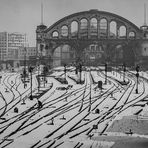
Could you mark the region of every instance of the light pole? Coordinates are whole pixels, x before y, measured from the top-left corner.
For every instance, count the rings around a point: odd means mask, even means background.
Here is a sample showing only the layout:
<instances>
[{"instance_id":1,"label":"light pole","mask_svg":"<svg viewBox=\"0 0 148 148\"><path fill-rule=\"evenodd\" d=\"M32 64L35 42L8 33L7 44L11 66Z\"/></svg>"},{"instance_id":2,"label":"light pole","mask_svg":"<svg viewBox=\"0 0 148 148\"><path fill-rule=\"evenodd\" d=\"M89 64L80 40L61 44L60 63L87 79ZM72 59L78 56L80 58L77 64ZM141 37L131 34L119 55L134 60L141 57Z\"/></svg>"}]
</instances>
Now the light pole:
<instances>
[{"instance_id":1,"label":"light pole","mask_svg":"<svg viewBox=\"0 0 148 148\"><path fill-rule=\"evenodd\" d=\"M44 79L44 88L45 86L46 75L48 71L48 69L46 65L45 64L43 69Z\"/></svg>"},{"instance_id":2,"label":"light pole","mask_svg":"<svg viewBox=\"0 0 148 148\"><path fill-rule=\"evenodd\" d=\"M116 77L117 75L117 47L115 50L115 63L116 63L115 65L116 69L115 67L116 71Z\"/></svg>"},{"instance_id":3,"label":"light pole","mask_svg":"<svg viewBox=\"0 0 148 148\"><path fill-rule=\"evenodd\" d=\"M40 48L41 56L41 60L40 61L42 65L43 60L42 62L43 58L42 60L43 56L42 58L43 52L42 54L44 46L43 44L40 44Z\"/></svg>"},{"instance_id":4,"label":"light pole","mask_svg":"<svg viewBox=\"0 0 148 148\"><path fill-rule=\"evenodd\" d=\"M75 66L75 74L78 74L78 68L76 63Z\"/></svg>"},{"instance_id":5,"label":"light pole","mask_svg":"<svg viewBox=\"0 0 148 148\"><path fill-rule=\"evenodd\" d=\"M82 66L81 62L79 65L80 78L80 85L82 81L81 80L82 67Z\"/></svg>"},{"instance_id":6,"label":"light pole","mask_svg":"<svg viewBox=\"0 0 148 148\"><path fill-rule=\"evenodd\" d=\"M26 53L27 51L25 46L24 49L24 73L23 71L24 79L24 88L26 88Z\"/></svg>"},{"instance_id":7,"label":"light pole","mask_svg":"<svg viewBox=\"0 0 148 148\"><path fill-rule=\"evenodd\" d=\"M0 84L1 82L2 76L0 76Z\"/></svg>"},{"instance_id":8,"label":"light pole","mask_svg":"<svg viewBox=\"0 0 148 148\"><path fill-rule=\"evenodd\" d=\"M136 70L137 74L136 72L137 83L136 90L136 94L138 94L138 84L139 72L139 67L140 69L139 65L136 66Z\"/></svg>"},{"instance_id":9,"label":"light pole","mask_svg":"<svg viewBox=\"0 0 148 148\"><path fill-rule=\"evenodd\" d=\"M105 63L105 84L107 84L107 63Z\"/></svg>"},{"instance_id":10,"label":"light pole","mask_svg":"<svg viewBox=\"0 0 148 148\"><path fill-rule=\"evenodd\" d=\"M66 64L64 64L64 68L65 78L65 82L66 80Z\"/></svg>"},{"instance_id":11,"label":"light pole","mask_svg":"<svg viewBox=\"0 0 148 148\"><path fill-rule=\"evenodd\" d=\"M30 65L29 70L31 78L31 91L30 100L33 100L32 95L32 77L33 67L31 66Z\"/></svg>"},{"instance_id":12,"label":"light pole","mask_svg":"<svg viewBox=\"0 0 148 148\"><path fill-rule=\"evenodd\" d=\"M37 56L37 59L38 63L37 61L38 69L38 93L40 89L40 80L39 75L40 69L39 56Z\"/></svg>"},{"instance_id":13,"label":"light pole","mask_svg":"<svg viewBox=\"0 0 148 148\"><path fill-rule=\"evenodd\" d=\"M123 67L123 72L124 70L123 78L123 82L125 82L125 78L126 66L124 62Z\"/></svg>"}]
</instances>

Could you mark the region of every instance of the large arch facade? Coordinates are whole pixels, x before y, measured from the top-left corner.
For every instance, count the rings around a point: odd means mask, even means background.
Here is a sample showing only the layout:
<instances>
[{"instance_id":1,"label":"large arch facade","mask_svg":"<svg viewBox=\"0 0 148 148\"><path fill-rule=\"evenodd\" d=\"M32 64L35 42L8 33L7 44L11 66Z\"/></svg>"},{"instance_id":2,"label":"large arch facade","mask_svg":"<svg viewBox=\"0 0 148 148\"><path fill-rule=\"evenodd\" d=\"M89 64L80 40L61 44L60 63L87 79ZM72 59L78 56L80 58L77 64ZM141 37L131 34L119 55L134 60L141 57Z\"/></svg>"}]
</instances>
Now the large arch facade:
<instances>
[{"instance_id":1,"label":"large arch facade","mask_svg":"<svg viewBox=\"0 0 148 148\"><path fill-rule=\"evenodd\" d=\"M54 32L58 32L58 38L64 38L62 37L72 38L72 36L71 27L73 22L77 22L78 24L78 35L75 37L81 38L85 34L81 33L84 31L86 34L87 38L92 38L90 37L94 35L92 33L94 30L94 34L96 31L97 35L96 38L101 38L100 30L106 34L106 38L112 38L110 35L110 27L113 21L116 25L116 38L123 38L123 37L128 39L131 38L141 38L141 30L135 25L131 22L124 18L115 14L107 12L94 10L89 10L91 11L86 11L73 14L66 17L58 21L48 28L45 31L47 38L53 38L53 34ZM62 36L62 31L64 26L66 34L65 36ZM93 25L94 27L94 28L92 27Z\"/></svg>"},{"instance_id":2,"label":"large arch facade","mask_svg":"<svg viewBox=\"0 0 148 148\"><path fill-rule=\"evenodd\" d=\"M94 62L94 63L100 61L105 62L100 59L113 61L112 55L116 53L116 45L120 45L122 49L120 52L120 56L121 58L120 62L126 62L122 60L125 59L129 62L130 56L129 59L126 59L126 52L125 47L130 50L135 54L131 60L135 60L138 55L136 55L138 50L137 45L143 37L143 33L136 25L124 18L118 15L111 13L103 11L93 10L89 10L91 11L86 11L73 14L65 17L58 21L48 28L41 29L38 27L36 31L37 35L37 47L40 47L40 44L44 44L44 45L53 59L54 59L54 53L57 48L61 48L66 45L68 45L75 55L71 58L71 61L76 61L77 59L86 60L88 55L89 55L90 62ZM93 54L99 56L94 57ZM92 53L89 52L92 50ZM89 51L87 50L89 47ZM135 50L134 52L131 50Z\"/></svg>"}]
</instances>

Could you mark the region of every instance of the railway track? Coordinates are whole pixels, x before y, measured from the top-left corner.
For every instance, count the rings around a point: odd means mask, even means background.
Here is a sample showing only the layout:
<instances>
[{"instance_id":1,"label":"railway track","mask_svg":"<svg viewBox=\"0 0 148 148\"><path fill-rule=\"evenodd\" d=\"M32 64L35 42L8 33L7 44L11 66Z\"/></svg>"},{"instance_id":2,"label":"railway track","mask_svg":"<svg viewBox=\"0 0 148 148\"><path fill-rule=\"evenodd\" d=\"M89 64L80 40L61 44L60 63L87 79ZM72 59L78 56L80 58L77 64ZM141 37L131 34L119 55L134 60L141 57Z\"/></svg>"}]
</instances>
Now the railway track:
<instances>
[{"instance_id":1,"label":"railway track","mask_svg":"<svg viewBox=\"0 0 148 148\"><path fill-rule=\"evenodd\" d=\"M39 140L34 142L30 148L50 147L57 148L64 145L65 138L72 139L81 135L81 134L89 136L89 135L93 134L94 127L92 126L94 125L98 126L104 124L104 128L100 131L100 135L104 134L107 130L112 121L124 111L129 108L133 105L143 100L147 96L145 86L148 83L146 79L141 78L139 85L143 88L140 93L134 99L131 97L133 92L135 91L136 79L132 74L127 74L125 78L129 81L128 85L124 86L113 76L108 77L108 81L111 81L107 88L104 84L104 89L100 90L94 91L96 84L94 84L95 79L92 73L88 72L84 72L85 83L77 88L66 90L60 95L54 86L54 83L50 92L46 96L41 98L43 106L41 109L38 109L36 105L30 106L32 107L25 110L25 111L14 116L5 122L1 122L4 124L0 128L1 135L3 135L3 140L0 141L0 145L3 147L11 146L11 144L15 143L15 139L30 135L43 128L44 126L49 128L45 133L43 137ZM8 86L18 90L20 84L18 82L13 86ZM100 72L96 72L98 78L100 77L104 78L104 74ZM83 143L78 143L73 147L77 148L83 147ZM109 107L105 106L109 99L111 103ZM119 97L114 99L112 98L113 93L115 98L117 93ZM99 109L100 113L96 113L96 109ZM9 131L13 126L17 128ZM20 92L18 95L22 95ZM12 100L14 101L15 96ZM6 112L4 108L2 109Z\"/></svg>"}]
</instances>

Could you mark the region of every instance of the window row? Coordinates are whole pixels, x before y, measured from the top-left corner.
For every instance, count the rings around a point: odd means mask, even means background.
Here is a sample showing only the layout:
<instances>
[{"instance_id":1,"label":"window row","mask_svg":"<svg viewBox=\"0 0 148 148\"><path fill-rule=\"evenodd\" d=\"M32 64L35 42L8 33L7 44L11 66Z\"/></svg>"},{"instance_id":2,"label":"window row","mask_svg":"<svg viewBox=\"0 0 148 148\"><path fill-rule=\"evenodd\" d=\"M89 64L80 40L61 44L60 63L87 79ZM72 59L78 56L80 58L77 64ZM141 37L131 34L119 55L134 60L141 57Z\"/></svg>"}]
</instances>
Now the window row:
<instances>
[{"instance_id":1,"label":"window row","mask_svg":"<svg viewBox=\"0 0 148 148\"><path fill-rule=\"evenodd\" d=\"M100 37L107 37L108 35L112 38L118 37L117 36L122 38L127 36L127 32L126 26L122 25L118 30L117 27L117 23L115 21L111 21L108 27L108 23L106 19L104 18L100 20L99 24L98 25L97 20L96 18L92 18L90 22L90 35L93 36L98 36L99 33ZM88 36L88 20L86 19L82 19L80 22L80 35L83 36ZM76 37L78 34L78 27L79 25L77 21L73 21L71 24L71 35L72 37ZM61 27L61 36L63 37L67 37L68 35L68 26L65 25ZM128 35L131 38L135 38L136 36L135 32L134 31L130 31ZM52 37L59 37L59 33L58 31L54 31L52 34Z\"/></svg>"}]
</instances>

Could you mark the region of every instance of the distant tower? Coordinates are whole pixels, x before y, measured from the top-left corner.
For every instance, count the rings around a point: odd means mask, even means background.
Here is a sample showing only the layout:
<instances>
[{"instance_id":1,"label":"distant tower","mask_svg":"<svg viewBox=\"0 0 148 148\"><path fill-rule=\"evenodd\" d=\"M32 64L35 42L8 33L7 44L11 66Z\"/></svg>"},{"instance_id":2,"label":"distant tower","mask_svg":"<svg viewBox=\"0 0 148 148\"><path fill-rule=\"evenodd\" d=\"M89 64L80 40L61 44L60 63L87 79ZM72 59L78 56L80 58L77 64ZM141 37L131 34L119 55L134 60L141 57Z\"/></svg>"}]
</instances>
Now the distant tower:
<instances>
[{"instance_id":1,"label":"distant tower","mask_svg":"<svg viewBox=\"0 0 148 148\"><path fill-rule=\"evenodd\" d=\"M41 2L41 25L43 25L43 2Z\"/></svg>"},{"instance_id":2,"label":"distant tower","mask_svg":"<svg viewBox=\"0 0 148 148\"><path fill-rule=\"evenodd\" d=\"M144 26L147 26L146 19L146 4L144 4Z\"/></svg>"},{"instance_id":3,"label":"distant tower","mask_svg":"<svg viewBox=\"0 0 148 148\"><path fill-rule=\"evenodd\" d=\"M143 26L140 27L140 28L143 32L143 36L144 38L148 38L148 28L147 24L146 20L147 22L146 17L146 4L144 4L144 22Z\"/></svg>"},{"instance_id":4,"label":"distant tower","mask_svg":"<svg viewBox=\"0 0 148 148\"><path fill-rule=\"evenodd\" d=\"M48 27L44 25L43 20L43 2L41 2L41 23L38 27L37 25L36 34L36 45L37 49L36 47L37 51L37 55L41 55L43 50L44 50L45 43L44 42L44 38L43 40L44 36L44 32L47 28Z\"/></svg>"},{"instance_id":5,"label":"distant tower","mask_svg":"<svg viewBox=\"0 0 148 148\"><path fill-rule=\"evenodd\" d=\"M39 32L37 31L41 32L45 30L46 28L47 30L47 25L46 27L43 23L43 2L41 2L41 23L38 27L37 25L37 30L35 31Z\"/></svg>"}]
</instances>

